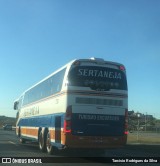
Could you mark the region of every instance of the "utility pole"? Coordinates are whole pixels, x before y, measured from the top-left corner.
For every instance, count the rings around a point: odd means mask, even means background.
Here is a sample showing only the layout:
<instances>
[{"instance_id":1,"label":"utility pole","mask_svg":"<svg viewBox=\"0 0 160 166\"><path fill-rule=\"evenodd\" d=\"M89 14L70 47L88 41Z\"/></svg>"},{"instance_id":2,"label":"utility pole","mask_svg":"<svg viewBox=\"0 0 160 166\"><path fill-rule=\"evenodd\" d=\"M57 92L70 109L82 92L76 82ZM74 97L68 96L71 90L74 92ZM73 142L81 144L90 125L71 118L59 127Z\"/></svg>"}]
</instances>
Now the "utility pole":
<instances>
[{"instance_id":1,"label":"utility pole","mask_svg":"<svg viewBox=\"0 0 160 166\"><path fill-rule=\"evenodd\" d=\"M139 127L140 129L139 124L140 113L137 112L137 117L138 121L137 128L137 143L139 140Z\"/></svg>"},{"instance_id":2,"label":"utility pole","mask_svg":"<svg viewBox=\"0 0 160 166\"><path fill-rule=\"evenodd\" d=\"M146 111L145 120L145 132L146 132L147 120L147 113Z\"/></svg>"}]
</instances>

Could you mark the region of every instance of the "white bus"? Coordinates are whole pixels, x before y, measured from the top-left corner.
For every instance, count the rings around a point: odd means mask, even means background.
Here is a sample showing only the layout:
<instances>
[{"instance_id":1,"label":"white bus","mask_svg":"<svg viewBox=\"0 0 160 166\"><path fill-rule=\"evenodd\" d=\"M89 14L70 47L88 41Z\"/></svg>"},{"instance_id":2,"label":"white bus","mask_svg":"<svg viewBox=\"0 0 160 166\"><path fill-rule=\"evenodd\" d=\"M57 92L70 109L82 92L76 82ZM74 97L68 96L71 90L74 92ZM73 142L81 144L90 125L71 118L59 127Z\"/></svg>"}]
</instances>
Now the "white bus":
<instances>
[{"instance_id":1,"label":"white bus","mask_svg":"<svg viewBox=\"0 0 160 166\"><path fill-rule=\"evenodd\" d=\"M38 142L41 151L46 151L50 154L53 154L55 148L60 149L72 148L85 149L105 149L111 147L120 147L125 145L127 140L128 96L126 73L125 67L122 64L113 62L105 61L99 58L92 58L90 59L80 59L72 61L47 77L24 92L14 103L14 108L17 112L16 134L19 138L21 143L25 143L25 141L33 140Z\"/></svg>"}]
</instances>

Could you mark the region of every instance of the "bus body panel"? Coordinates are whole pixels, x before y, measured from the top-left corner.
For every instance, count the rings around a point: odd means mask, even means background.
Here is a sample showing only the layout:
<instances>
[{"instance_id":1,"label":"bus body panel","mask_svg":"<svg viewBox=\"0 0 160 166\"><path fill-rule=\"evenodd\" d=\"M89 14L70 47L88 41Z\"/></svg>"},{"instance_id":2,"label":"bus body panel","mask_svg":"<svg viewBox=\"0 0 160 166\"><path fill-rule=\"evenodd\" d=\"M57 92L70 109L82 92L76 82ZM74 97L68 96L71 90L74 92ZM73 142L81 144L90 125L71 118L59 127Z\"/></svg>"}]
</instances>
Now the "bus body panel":
<instances>
[{"instance_id":1,"label":"bus body panel","mask_svg":"<svg viewBox=\"0 0 160 166\"><path fill-rule=\"evenodd\" d=\"M83 137L71 135L67 135L65 145L67 146L65 147L71 148L75 148L73 149L77 148L90 149L98 149L115 148L122 147L126 144L127 138L127 136L126 135L117 137L109 136L108 137L102 136L83 136Z\"/></svg>"}]
</instances>

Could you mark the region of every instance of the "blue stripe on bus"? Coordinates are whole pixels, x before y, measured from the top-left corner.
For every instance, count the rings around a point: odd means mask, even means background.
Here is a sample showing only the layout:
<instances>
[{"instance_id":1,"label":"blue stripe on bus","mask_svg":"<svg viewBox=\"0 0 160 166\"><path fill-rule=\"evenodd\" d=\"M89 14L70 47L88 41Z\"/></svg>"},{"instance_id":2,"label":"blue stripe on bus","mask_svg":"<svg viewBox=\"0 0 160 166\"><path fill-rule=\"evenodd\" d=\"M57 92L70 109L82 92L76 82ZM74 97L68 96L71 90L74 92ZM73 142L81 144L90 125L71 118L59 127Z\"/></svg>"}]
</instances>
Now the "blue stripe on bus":
<instances>
[{"instance_id":1,"label":"blue stripe on bus","mask_svg":"<svg viewBox=\"0 0 160 166\"><path fill-rule=\"evenodd\" d=\"M122 115L115 115L89 114L77 113L73 113L72 116L71 126L72 132L73 135L86 136L119 136L124 134L125 117ZM30 117L25 118L21 118L18 124L18 126L33 127L47 127L47 128L51 127L55 127L55 118L59 116L61 116L61 128L63 127L64 123L64 113L60 113L56 114L52 114L40 116Z\"/></svg>"},{"instance_id":2,"label":"blue stripe on bus","mask_svg":"<svg viewBox=\"0 0 160 166\"><path fill-rule=\"evenodd\" d=\"M59 114L52 114L39 116L29 117L21 118L18 123L17 126L21 126L24 127L22 126L35 127L55 127L55 117L60 116L61 116L63 120L64 115L65 114L61 114L57 113ZM61 122L61 126L63 126L63 121L62 119Z\"/></svg>"}]
</instances>

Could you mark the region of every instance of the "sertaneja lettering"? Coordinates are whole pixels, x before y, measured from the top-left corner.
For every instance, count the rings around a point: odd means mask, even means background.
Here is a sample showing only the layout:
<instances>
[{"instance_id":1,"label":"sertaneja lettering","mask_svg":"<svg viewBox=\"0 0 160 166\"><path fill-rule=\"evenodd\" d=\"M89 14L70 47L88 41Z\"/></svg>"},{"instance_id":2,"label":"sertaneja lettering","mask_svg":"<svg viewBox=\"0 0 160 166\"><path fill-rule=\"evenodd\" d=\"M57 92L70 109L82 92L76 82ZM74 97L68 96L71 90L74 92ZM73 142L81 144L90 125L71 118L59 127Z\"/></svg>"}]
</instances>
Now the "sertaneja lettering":
<instances>
[{"instance_id":1,"label":"sertaneja lettering","mask_svg":"<svg viewBox=\"0 0 160 166\"><path fill-rule=\"evenodd\" d=\"M105 71L101 70L94 70L84 69L80 69L78 70L78 74L79 76L90 77L100 77L105 78L103 77L107 78L116 79L121 79L121 73L117 72L113 72L104 70Z\"/></svg>"}]
</instances>

